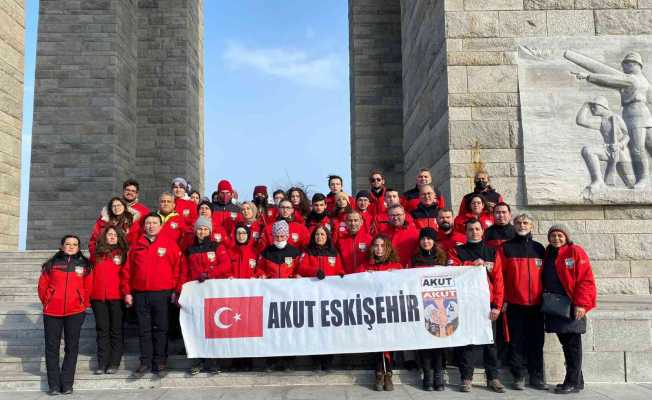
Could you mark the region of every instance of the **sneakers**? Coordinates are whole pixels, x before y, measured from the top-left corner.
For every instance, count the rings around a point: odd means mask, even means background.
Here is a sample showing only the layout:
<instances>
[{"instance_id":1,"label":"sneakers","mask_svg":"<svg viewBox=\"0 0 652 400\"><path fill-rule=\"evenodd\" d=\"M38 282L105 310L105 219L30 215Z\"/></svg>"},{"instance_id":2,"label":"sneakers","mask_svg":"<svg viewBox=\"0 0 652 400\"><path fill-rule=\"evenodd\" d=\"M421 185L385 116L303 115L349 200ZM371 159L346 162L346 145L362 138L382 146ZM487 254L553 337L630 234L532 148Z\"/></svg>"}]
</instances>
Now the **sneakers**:
<instances>
[{"instance_id":1,"label":"sneakers","mask_svg":"<svg viewBox=\"0 0 652 400\"><path fill-rule=\"evenodd\" d=\"M525 379L523 378L514 378L514 380L512 384L512 388L515 390L519 390L521 391L525 390Z\"/></svg>"},{"instance_id":2,"label":"sneakers","mask_svg":"<svg viewBox=\"0 0 652 400\"><path fill-rule=\"evenodd\" d=\"M189 372L190 375L195 376L193 375L197 375L201 372L201 368L199 365L196 365L192 366Z\"/></svg>"},{"instance_id":3,"label":"sneakers","mask_svg":"<svg viewBox=\"0 0 652 400\"><path fill-rule=\"evenodd\" d=\"M115 374L117 373L118 367L114 366L110 367L108 367L105 372L105 373L110 375Z\"/></svg>"},{"instance_id":4,"label":"sneakers","mask_svg":"<svg viewBox=\"0 0 652 400\"><path fill-rule=\"evenodd\" d=\"M493 379L487 381L487 387L491 390L497 393L505 393L505 388L504 386L499 379Z\"/></svg>"},{"instance_id":5,"label":"sneakers","mask_svg":"<svg viewBox=\"0 0 652 400\"><path fill-rule=\"evenodd\" d=\"M105 373L105 370L102 368L98 368L93 371L94 376L95 375L101 375Z\"/></svg>"},{"instance_id":6,"label":"sneakers","mask_svg":"<svg viewBox=\"0 0 652 400\"><path fill-rule=\"evenodd\" d=\"M461 392L465 392L466 393L471 392L472 388L472 381L468 379L464 379L462 382L460 389Z\"/></svg>"},{"instance_id":7,"label":"sneakers","mask_svg":"<svg viewBox=\"0 0 652 400\"><path fill-rule=\"evenodd\" d=\"M384 389L384 374L383 372L379 372L377 371L375 376L375 380L374 389L377 391L383 391Z\"/></svg>"},{"instance_id":8,"label":"sneakers","mask_svg":"<svg viewBox=\"0 0 652 400\"><path fill-rule=\"evenodd\" d=\"M392 373L390 372L384 374L384 382L383 389L386 391L393 391L394 389L394 387L392 379Z\"/></svg>"}]
</instances>

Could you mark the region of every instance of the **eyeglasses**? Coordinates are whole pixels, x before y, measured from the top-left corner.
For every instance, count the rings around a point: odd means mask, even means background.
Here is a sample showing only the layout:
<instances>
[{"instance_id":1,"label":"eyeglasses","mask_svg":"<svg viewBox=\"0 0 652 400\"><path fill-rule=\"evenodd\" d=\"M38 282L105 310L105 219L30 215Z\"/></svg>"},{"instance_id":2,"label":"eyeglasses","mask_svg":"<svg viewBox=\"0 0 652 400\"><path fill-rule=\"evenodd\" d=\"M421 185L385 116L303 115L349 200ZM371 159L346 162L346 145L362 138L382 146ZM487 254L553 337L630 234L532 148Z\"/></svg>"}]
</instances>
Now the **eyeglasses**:
<instances>
[{"instance_id":1,"label":"eyeglasses","mask_svg":"<svg viewBox=\"0 0 652 400\"><path fill-rule=\"evenodd\" d=\"M379 182L383 180L383 178L370 178L370 181L373 182Z\"/></svg>"},{"instance_id":2,"label":"eyeglasses","mask_svg":"<svg viewBox=\"0 0 652 400\"><path fill-rule=\"evenodd\" d=\"M400 217L404 215L405 214L401 213L399 214L390 214L389 217L394 218Z\"/></svg>"}]
</instances>

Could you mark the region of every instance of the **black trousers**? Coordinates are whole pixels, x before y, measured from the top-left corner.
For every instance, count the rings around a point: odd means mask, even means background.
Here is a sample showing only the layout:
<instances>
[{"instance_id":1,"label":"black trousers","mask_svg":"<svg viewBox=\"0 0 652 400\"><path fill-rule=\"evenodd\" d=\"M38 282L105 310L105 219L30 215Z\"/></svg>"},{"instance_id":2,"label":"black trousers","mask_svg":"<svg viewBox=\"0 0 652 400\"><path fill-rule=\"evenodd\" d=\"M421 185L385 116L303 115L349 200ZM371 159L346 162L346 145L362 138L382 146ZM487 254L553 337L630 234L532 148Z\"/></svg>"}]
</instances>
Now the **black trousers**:
<instances>
[{"instance_id":1,"label":"black trousers","mask_svg":"<svg viewBox=\"0 0 652 400\"><path fill-rule=\"evenodd\" d=\"M446 348L436 348L432 349L417 350L417 353L421 363L422 368L425 370L433 370L435 374L443 373Z\"/></svg>"},{"instance_id":2,"label":"black trousers","mask_svg":"<svg viewBox=\"0 0 652 400\"><path fill-rule=\"evenodd\" d=\"M65 391L73 388L74 379L79 348L79 341L81 330L85 317L85 312L63 317L56 317L44 315L45 353L47 376L50 390ZM64 335L64 357L62 365L59 365L60 353L60 347L62 332Z\"/></svg>"},{"instance_id":3,"label":"black trousers","mask_svg":"<svg viewBox=\"0 0 652 400\"><path fill-rule=\"evenodd\" d=\"M494 344L487 344L485 345L471 345L459 347L455 349L458 366L462 380L472 380L474 371L476 355L476 350L481 348L483 357L483 364L487 380L498 379L498 359L496 345Z\"/></svg>"},{"instance_id":4,"label":"black trousers","mask_svg":"<svg viewBox=\"0 0 652 400\"><path fill-rule=\"evenodd\" d=\"M104 369L111 367L117 368L120 364L123 351L123 306L121 300L111 300L107 301L91 301L91 306L93 310L96 323L97 347L98 369Z\"/></svg>"},{"instance_id":5,"label":"black trousers","mask_svg":"<svg viewBox=\"0 0 652 400\"><path fill-rule=\"evenodd\" d=\"M375 371L385 373L392 373L393 352L381 352L375 354L374 359L375 357Z\"/></svg>"},{"instance_id":6,"label":"black trousers","mask_svg":"<svg viewBox=\"0 0 652 400\"><path fill-rule=\"evenodd\" d=\"M171 290L163 291L139 292L133 293L135 311L137 316L140 350L141 355L140 360L142 365L151 366L155 369L160 365L165 365L167 358L167 338L169 318L168 312L169 312L168 306L171 299Z\"/></svg>"},{"instance_id":7,"label":"black trousers","mask_svg":"<svg viewBox=\"0 0 652 400\"><path fill-rule=\"evenodd\" d=\"M564 384L569 385L582 387L583 389L584 384L582 372L582 351L581 334L577 333L558 333L557 335L560 342L561 343L564 356L566 369L566 375L564 380Z\"/></svg>"},{"instance_id":8,"label":"black trousers","mask_svg":"<svg viewBox=\"0 0 652 400\"><path fill-rule=\"evenodd\" d=\"M507 316L510 335L510 339L508 360L512 374L516 380L523 378L527 369L531 381L536 380L543 380L544 375L543 368L544 322L543 314L540 310L540 306L526 306L509 304L507 308Z\"/></svg>"}]
</instances>

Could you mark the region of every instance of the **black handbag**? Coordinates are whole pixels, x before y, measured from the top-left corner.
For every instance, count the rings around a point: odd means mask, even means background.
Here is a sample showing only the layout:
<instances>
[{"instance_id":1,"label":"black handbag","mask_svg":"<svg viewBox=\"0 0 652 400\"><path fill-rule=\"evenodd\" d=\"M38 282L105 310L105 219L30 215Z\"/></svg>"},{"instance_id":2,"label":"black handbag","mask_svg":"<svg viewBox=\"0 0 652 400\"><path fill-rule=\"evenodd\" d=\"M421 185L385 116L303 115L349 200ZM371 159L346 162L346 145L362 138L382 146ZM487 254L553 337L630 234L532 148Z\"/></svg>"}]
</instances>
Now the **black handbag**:
<instances>
[{"instance_id":1,"label":"black handbag","mask_svg":"<svg viewBox=\"0 0 652 400\"><path fill-rule=\"evenodd\" d=\"M567 318L572 319L571 313L572 307L571 300L565 295L554 293L548 292L544 292L542 296L542 304L541 309L543 313Z\"/></svg>"}]
</instances>

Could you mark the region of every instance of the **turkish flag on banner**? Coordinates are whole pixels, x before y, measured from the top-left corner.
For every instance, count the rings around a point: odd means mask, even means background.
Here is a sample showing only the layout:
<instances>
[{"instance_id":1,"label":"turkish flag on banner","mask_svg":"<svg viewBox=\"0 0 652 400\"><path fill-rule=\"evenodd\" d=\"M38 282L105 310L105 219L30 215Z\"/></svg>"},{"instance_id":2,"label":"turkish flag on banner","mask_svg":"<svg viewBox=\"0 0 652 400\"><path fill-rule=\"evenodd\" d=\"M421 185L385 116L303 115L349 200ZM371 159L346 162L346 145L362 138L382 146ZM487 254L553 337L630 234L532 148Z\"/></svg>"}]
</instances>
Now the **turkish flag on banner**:
<instances>
[{"instance_id":1,"label":"turkish flag on banner","mask_svg":"<svg viewBox=\"0 0 652 400\"><path fill-rule=\"evenodd\" d=\"M263 336L263 296L256 296L253 297L206 298L204 303L205 329L205 339L211 339L228 338L259 337Z\"/></svg>"}]
</instances>

